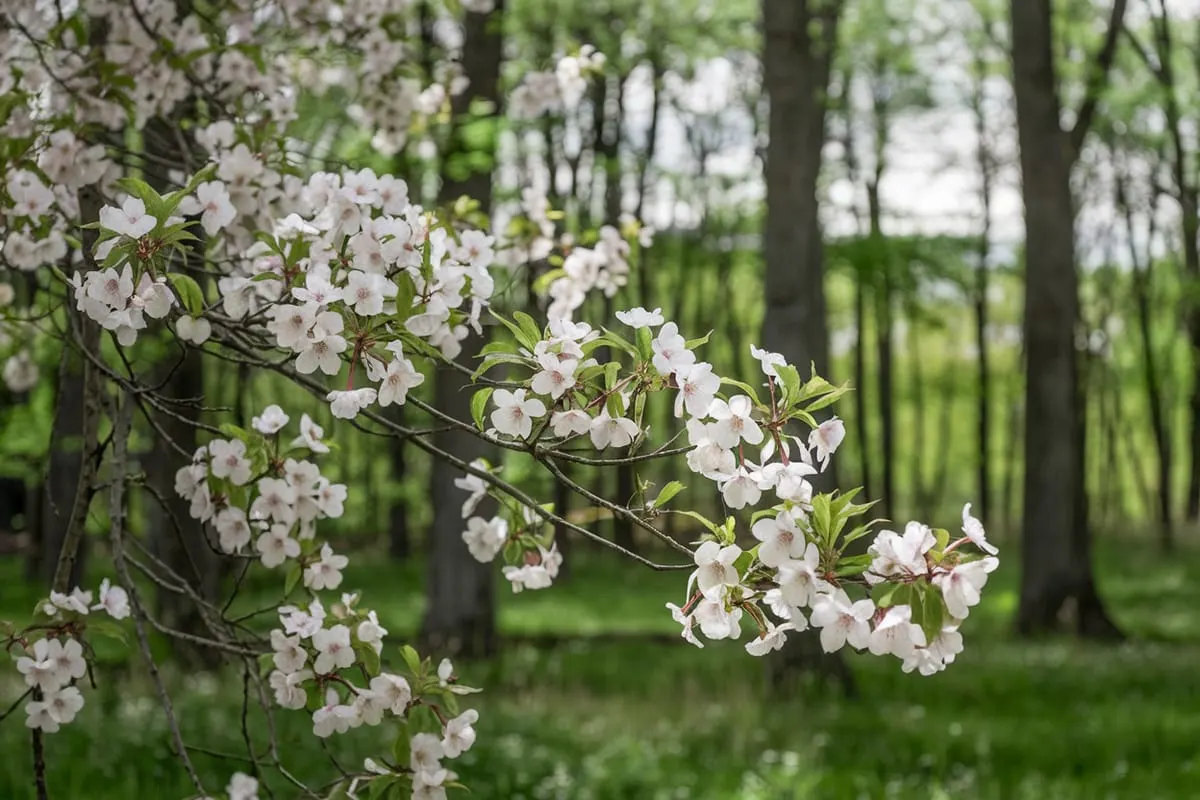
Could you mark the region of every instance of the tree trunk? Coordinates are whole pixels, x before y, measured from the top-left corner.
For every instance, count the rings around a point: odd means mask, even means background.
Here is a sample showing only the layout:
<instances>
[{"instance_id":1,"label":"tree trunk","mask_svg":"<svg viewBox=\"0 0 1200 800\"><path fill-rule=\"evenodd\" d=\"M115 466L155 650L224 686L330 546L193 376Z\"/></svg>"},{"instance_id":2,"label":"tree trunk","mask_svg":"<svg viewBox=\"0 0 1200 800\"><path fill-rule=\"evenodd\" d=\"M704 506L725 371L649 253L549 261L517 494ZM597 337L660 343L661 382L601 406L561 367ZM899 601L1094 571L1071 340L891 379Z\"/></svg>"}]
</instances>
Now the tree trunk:
<instances>
[{"instance_id":1,"label":"tree trunk","mask_svg":"<svg viewBox=\"0 0 1200 800\"><path fill-rule=\"evenodd\" d=\"M990 463L991 415L991 390L988 331L991 217L992 171L993 160L987 142L987 124L983 94L986 67L980 59L976 67L976 84L972 99L973 110L976 120L978 144L977 152L980 175L980 197L982 208L982 226L979 239L978 263L975 275L974 302L978 384L977 404L978 496L976 514L986 525L991 521L991 467Z\"/></svg>"},{"instance_id":2,"label":"tree trunk","mask_svg":"<svg viewBox=\"0 0 1200 800\"><path fill-rule=\"evenodd\" d=\"M769 100L769 142L765 161L766 211L764 241L766 309L762 335L765 348L782 354L805 375L811 362L819 372L827 372L829 362L821 230L818 212L817 187L825 138L826 94L841 5L838 0L763 0L764 88ZM822 652L815 634L793 635L779 655L767 658L772 685L782 689L799 670L816 671L839 682L848 692L853 690L852 676L842 658Z\"/></svg>"},{"instance_id":3,"label":"tree trunk","mask_svg":"<svg viewBox=\"0 0 1200 800\"><path fill-rule=\"evenodd\" d=\"M389 510L389 555L395 560L405 560L412 555L412 547L408 511L408 497L402 493L391 498ZM391 467L390 478L394 486L404 487L407 476L406 448L402 440L391 442L389 456ZM400 425L404 423L403 406L395 406L391 418Z\"/></svg>"},{"instance_id":4,"label":"tree trunk","mask_svg":"<svg viewBox=\"0 0 1200 800\"><path fill-rule=\"evenodd\" d=\"M876 511L881 517L890 518L895 512L895 424L893 378L893 323L892 306L893 284L892 269L881 227L881 212L877 174L876 179L868 183L867 190L870 227L869 237L875 246L870 250L879 260L879 279L875 287L876 313L876 356L878 376L877 402L880 421L881 457L881 490Z\"/></svg>"},{"instance_id":5,"label":"tree trunk","mask_svg":"<svg viewBox=\"0 0 1200 800\"><path fill-rule=\"evenodd\" d=\"M1082 471L1083 423L1076 358L1075 333L1079 312L1074 246L1074 208L1069 181L1073 149L1060 125L1060 110L1053 59L1050 0L1014 0L1011 7L1012 53L1026 227L1025 338L1027 365L1022 575L1017 627L1025 635L1058 628L1066 611L1074 611L1073 625L1082 635L1116 634L1096 591L1093 580Z\"/></svg>"},{"instance_id":6,"label":"tree trunk","mask_svg":"<svg viewBox=\"0 0 1200 800\"><path fill-rule=\"evenodd\" d=\"M462 491L453 485L462 472L444 461L434 458L431 473L430 497L434 511L428 563L428 604L420 631L424 647L444 656L482 656L495 651L494 565L478 563L469 553L461 535L465 525L461 517ZM501 24L504 0L500 0L489 14L466 13L462 63L470 88L453 100L455 117L460 118L475 97L491 101L500 114L498 83L502 57ZM439 408L456 419L470 419L471 382L467 376L451 368L438 368L434 381ZM444 177L440 194L444 203L466 194L477 200L485 210L492 206L492 171L471 172L462 182ZM454 429L434 434L434 445L466 461L488 456L491 450L483 440L468 432ZM485 343L485 338L473 335L464 342L461 359L469 364ZM461 150L463 145L456 129L447 157ZM478 513L487 515L493 508L482 507Z\"/></svg>"}]
</instances>

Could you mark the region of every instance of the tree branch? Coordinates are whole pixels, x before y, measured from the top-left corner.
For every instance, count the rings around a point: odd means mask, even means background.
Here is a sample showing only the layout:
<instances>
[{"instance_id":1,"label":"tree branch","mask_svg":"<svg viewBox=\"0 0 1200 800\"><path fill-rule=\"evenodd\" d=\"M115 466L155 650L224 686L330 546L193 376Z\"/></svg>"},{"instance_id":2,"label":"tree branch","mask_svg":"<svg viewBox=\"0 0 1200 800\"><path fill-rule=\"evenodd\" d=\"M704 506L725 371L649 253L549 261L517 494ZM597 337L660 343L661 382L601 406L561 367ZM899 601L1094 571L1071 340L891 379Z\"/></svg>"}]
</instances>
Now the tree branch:
<instances>
[{"instance_id":1,"label":"tree branch","mask_svg":"<svg viewBox=\"0 0 1200 800\"><path fill-rule=\"evenodd\" d=\"M1100 95L1106 84L1113 64L1127 6L1127 0L1114 0L1112 9L1104 40L1097 54L1088 78L1085 98L1076 116L1075 122L1068 134L1069 149L1068 154L1071 164L1077 159L1094 118Z\"/></svg>"}]
</instances>

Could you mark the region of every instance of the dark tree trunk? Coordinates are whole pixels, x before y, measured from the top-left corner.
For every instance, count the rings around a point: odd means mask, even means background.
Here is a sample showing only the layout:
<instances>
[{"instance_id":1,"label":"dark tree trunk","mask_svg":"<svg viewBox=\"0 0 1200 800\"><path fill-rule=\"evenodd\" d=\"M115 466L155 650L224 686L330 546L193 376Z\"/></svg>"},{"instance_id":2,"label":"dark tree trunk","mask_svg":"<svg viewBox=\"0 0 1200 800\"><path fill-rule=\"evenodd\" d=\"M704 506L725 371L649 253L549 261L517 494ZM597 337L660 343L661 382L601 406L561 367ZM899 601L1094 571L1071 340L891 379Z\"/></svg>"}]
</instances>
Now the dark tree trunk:
<instances>
[{"instance_id":1,"label":"dark tree trunk","mask_svg":"<svg viewBox=\"0 0 1200 800\"><path fill-rule=\"evenodd\" d=\"M769 142L765 161L766 211L764 241L766 309L762 336L765 348L782 354L805 375L811 362L819 372L827 372L829 362L822 238L818 212L817 187L825 138L826 95L841 6L839 0L763 0L764 56L764 88L769 100ZM852 675L841 657L823 654L815 634L791 636L781 653L766 660L773 686L782 689L800 671L814 671L838 681L848 692L853 690Z\"/></svg>"},{"instance_id":2,"label":"dark tree trunk","mask_svg":"<svg viewBox=\"0 0 1200 800\"><path fill-rule=\"evenodd\" d=\"M878 281L875 287L876 339L876 357L878 376L877 404L880 421L881 459L881 488L878 505L875 510L881 517L890 518L895 512L895 440L893 338L893 279L890 255L887 251L881 226L878 174L876 179L868 183L867 190L871 240L874 245L870 251L878 260Z\"/></svg>"},{"instance_id":3,"label":"dark tree trunk","mask_svg":"<svg viewBox=\"0 0 1200 800\"><path fill-rule=\"evenodd\" d=\"M976 67L976 84L972 99L973 110L976 120L978 166L980 171L980 197L982 208L982 227L979 238L978 263L975 275L974 302L978 382L977 408L978 492L976 515L986 526L991 520L991 468L990 459L991 421L991 384L988 337L991 216L991 203L993 160L988 144L983 89L986 67L980 59Z\"/></svg>"},{"instance_id":4,"label":"dark tree trunk","mask_svg":"<svg viewBox=\"0 0 1200 800\"><path fill-rule=\"evenodd\" d=\"M1062 130L1053 56L1050 0L1014 0L1011 7L1012 53L1026 227L1025 338L1027 365L1022 575L1017 629L1026 634L1058 628L1067 612L1073 612L1073 625L1080 634L1096 635L1116 633L1094 587L1082 470L1084 428L1075 338L1079 309L1074 247L1074 211L1069 174L1077 148Z\"/></svg>"},{"instance_id":5,"label":"dark tree trunk","mask_svg":"<svg viewBox=\"0 0 1200 800\"><path fill-rule=\"evenodd\" d=\"M430 497L434 511L428 565L428 601L420 636L425 647L441 655L484 656L495 651L494 564L480 564L470 555L462 538L464 523L461 517L462 491L453 485L462 470L434 457L431 473ZM463 64L470 88L454 100L455 118L465 112L471 100L476 97L491 101L499 114L498 82L502 58L501 22L504 2L500 0L491 14L466 13ZM438 407L456 419L470 419L471 383L468 377L451 368L438 368L434 381ZM492 206L492 176L489 170L471 173L462 182L444 177L440 195L444 203L466 194L477 200L485 210ZM434 445L466 461L490 455L490 448L478 436L455 429L434 434ZM465 342L460 360L470 363L486 341L484 337L472 335ZM459 152L462 145L456 132L447 157ZM494 503L481 504L480 514L494 513Z\"/></svg>"}]
</instances>

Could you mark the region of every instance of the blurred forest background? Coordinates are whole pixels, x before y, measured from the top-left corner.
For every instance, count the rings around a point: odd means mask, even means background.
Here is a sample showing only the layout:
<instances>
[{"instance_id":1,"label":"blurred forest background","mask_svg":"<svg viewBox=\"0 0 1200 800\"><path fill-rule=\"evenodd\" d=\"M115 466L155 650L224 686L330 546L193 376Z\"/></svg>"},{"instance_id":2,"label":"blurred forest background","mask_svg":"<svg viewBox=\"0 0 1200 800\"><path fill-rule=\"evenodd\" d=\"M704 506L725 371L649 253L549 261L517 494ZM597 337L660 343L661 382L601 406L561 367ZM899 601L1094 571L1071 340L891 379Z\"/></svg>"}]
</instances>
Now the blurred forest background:
<instances>
[{"instance_id":1,"label":"blurred forest background","mask_svg":"<svg viewBox=\"0 0 1200 800\"><path fill-rule=\"evenodd\" d=\"M1200 796L1200 622L1200 379L1200 7L1190 0L1012 0L790 0L507 0L489 15L470 14L463 67L476 102L505 95L524 73L585 42L607 55L607 71L573 112L530 119L465 105L454 148L438 150L417 131L396 156L382 155L335 90L305 98L300 135L321 145L329 160L406 177L412 197L430 206L463 192L492 200L498 218L530 182L544 186L567 231L636 217L654 229L653 245L638 252L629 284L614 299L590 298L578 317L603 324L617 307L659 307L692 335L714 331L704 355L723 373L755 381L754 343L855 387L837 408L849 434L836 459L840 485L862 485L881 516L955 528L966 499L1002 548L1000 571L965 628L967 652L935 678L904 676L894 660L854 658L811 677L803 652L766 671L736 645L689 649L663 605L684 595L679 577L643 572L562 536L566 575L552 590L516 595L465 553L454 476L415 449L338 427L330 477L356 487L329 536L355 557L346 584L364 587L393 637L420 636L463 659L458 671L483 687L479 743L457 763L480 798L1131 798ZM75 487L70 432L56 425L80 399L67 373L24 396L0 396L0 543L0 616L21 616L44 591L57 554L53 509ZM66 798L180 797L188 792L147 687L133 680L101 685L102 703L49 742ZM194 762L209 775L228 774L222 743L241 740L240 706L217 699L216 688L242 676L204 668L183 644L155 641L178 685L179 713L210 734ZM211 365L171 378L241 425L271 402L333 426L325 408L274 378ZM144 507L133 522L164 560L191 568L213 592L236 574L186 545L155 508ZM281 736L309 772L361 756L352 736L319 747L302 713ZM0 798L31 798L24 729L12 720L0 727ZM500 305L535 310L542 266L513 272ZM588 508L569 507L569 515L645 552L653 545ZM173 455L144 439L146 481L170 489ZM624 502L636 493L635 475L586 475L595 492ZM543 499L569 499L514 458L504 474ZM426 44L465 34L430 15ZM637 479L663 484L679 476L654 461ZM186 631L186 613L161 596L162 619ZM59 353L49 341L39 355L44 375L56 375ZM454 575L470 573L487 588L468 597ZM92 585L105 573L96 558L82 567ZM687 498L719 514L717 494ZM444 387L431 379L417 393L432 401ZM102 653L119 671L128 653ZM664 408L656 427L676 424Z\"/></svg>"}]
</instances>

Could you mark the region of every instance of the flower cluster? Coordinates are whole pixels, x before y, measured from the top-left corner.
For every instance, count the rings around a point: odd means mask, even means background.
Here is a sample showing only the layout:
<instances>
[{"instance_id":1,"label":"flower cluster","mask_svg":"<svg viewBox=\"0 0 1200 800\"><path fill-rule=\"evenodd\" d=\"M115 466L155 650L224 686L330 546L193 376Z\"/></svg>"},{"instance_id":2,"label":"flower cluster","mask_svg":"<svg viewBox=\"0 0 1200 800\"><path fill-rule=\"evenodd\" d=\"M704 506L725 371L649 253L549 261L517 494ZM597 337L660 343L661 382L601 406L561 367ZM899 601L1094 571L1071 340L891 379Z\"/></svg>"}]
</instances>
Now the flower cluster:
<instances>
[{"instance_id":1,"label":"flower cluster","mask_svg":"<svg viewBox=\"0 0 1200 800\"><path fill-rule=\"evenodd\" d=\"M121 637L120 629L109 627L112 623L90 619L90 612L99 611L117 621L130 616L129 598L125 590L105 579L99 588L97 602L93 604L93 592L76 588L69 593L52 592L49 598L40 603L32 626L21 632L9 630L4 639L5 650L14 656L16 668L33 698L24 707L27 727L47 733L57 732L61 726L72 722L85 703L77 683L89 673L90 648L85 637L87 633Z\"/></svg>"},{"instance_id":2,"label":"flower cluster","mask_svg":"<svg viewBox=\"0 0 1200 800\"><path fill-rule=\"evenodd\" d=\"M316 465L300 456L329 452L322 428L303 414L296 438L282 435L291 418L274 404L252 419L252 433L227 426L230 439L213 439L198 450L192 462L176 474L176 491L191 503L191 515L211 525L224 552L238 555L253 542L263 566L270 569L291 562L285 581L285 595L290 597L301 584L309 597L303 602L282 604L278 610L279 626L269 632L271 652L263 657L264 674L280 707L311 712L314 736L325 738L364 726L400 724L413 730L407 764L369 758L363 780L410 782L414 797L439 797L457 778L441 761L455 758L473 746L478 712L458 709L457 697L478 691L459 684L447 659L434 668L407 645L399 649L408 677L383 667L384 641L388 634L374 610L361 608L359 594L346 592L324 602L319 594L339 589L349 560L316 535L320 519L341 517L347 489L323 477Z\"/></svg>"},{"instance_id":3,"label":"flower cluster","mask_svg":"<svg viewBox=\"0 0 1200 800\"><path fill-rule=\"evenodd\" d=\"M818 424L813 413L831 405L843 391L816 376L805 383L781 355L752 347L764 381L757 387L720 376L694 352L706 339L687 340L659 309L617 311L617 319L636 334L632 343L617 333L554 317L543 331L525 314L503 321L515 337L522 356L486 355L481 372L501 363L526 367L531 375L513 388L479 389L474 407L493 406L486 435L511 448L538 454L586 436L596 449L642 446L648 434L643 418L645 396L661 392L673 393L673 414L684 421L690 447L685 460L691 471L715 483L728 509L751 512L750 534L756 545L745 551L739 544L734 516L721 525L690 511L709 531L693 555L695 565L684 606L668 605L688 641L701 645L694 628L710 639L739 638L744 614L755 624L759 633L745 648L756 656L782 647L789 632L820 628L823 647L830 652L847 645L901 658L904 670L931 674L952 661L962 646L958 629L998 562L979 522L964 509L962 538L950 543L948 533L913 521L902 534L880 530L865 555L848 555L848 544L871 533L872 522L854 527L847 524L871 505L853 503L854 494L817 493L809 479L825 470L846 435L843 423L836 416ZM489 489L481 475L471 474L458 482L470 495L462 510L468 525L463 537L473 557L487 563L503 551L514 589L549 585L560 560L550 540L538 536L540 518L497 493L507 512L489 520L472 514ZM646 505L648 515L656 515L681 488L679 484ZM594 355L602 345L620 356L603 364ZM807 438L792 432L797 422L810 426Z\"/></svg>"}]
</instances>

